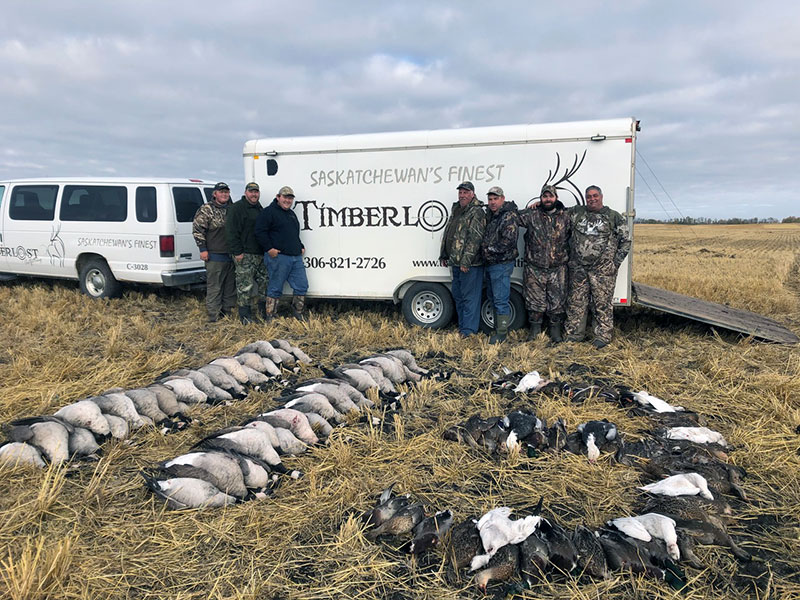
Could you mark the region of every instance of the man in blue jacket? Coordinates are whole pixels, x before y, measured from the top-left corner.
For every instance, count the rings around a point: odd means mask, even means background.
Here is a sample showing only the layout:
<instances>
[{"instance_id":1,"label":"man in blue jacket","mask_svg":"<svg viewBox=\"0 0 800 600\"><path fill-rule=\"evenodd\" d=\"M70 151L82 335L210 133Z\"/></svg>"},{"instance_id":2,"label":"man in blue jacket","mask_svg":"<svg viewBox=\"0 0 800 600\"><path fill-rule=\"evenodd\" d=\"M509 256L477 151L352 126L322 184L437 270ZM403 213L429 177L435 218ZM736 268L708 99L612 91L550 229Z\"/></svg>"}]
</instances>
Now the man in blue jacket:
<instances>
[{"instance_id":1,"label":"man in blue jacket","mask_svg":"<svg viewBox=\"0 0 800 600\"><path fill-rule=\"evenodd\" d=\"M288 282L293 291L291 307L293 316L300 320L305 320L304 310L305 298L308 288L308 282L303 261L304 246L299 237L299 222L292 208L295 196L291 187L285 185L278 192L273 202L260 213L256 221L255 230L256 237L264 252L264 261L267 267L269 278L266 296L265 317L267 321L273 318L285 283Z\"/></svg>"}]
</instances>

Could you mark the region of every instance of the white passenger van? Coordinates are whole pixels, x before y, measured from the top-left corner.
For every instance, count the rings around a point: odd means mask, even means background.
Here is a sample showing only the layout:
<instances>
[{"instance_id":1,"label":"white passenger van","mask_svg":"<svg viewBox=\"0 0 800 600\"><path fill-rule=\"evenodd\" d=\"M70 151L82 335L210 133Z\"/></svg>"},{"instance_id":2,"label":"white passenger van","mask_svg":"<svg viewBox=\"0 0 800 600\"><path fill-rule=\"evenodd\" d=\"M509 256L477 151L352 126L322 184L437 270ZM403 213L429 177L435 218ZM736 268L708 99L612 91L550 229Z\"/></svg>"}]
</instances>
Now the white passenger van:
<instances>
[{"instance_id":1,"label":"white passenger van","mask_svg":"<svg viewBox=\"0 0 800 600\"><path fill-rule=\"evenodd\" d=\"M284 184L292 187L296 195L294 210L300 222L311 297L381 299L402 302L403 313L410 323L435 328L448 324L454 313L450 291L451 270L439 264L440 240L453 202L457 200L456 185L465 180L473 181L478 198L484 203L489 187L502 186L506 197L524 208L537 199L543 184L553 184L559 191L559 198L567 207L584 203L583 190L591 184L602 187L605 204L626 216L632 232L634 213L634 160L638 121L632 118L609 120L334 136L257 139L246 142L243 151L245 180L260 183L263 204ZM523 244L520 234L520 257L512 277L512 329L524 326L526 315L521 292ZM614 298L615 305L628 305L631 298L631 271L629 258L620 267ZM487 329L493 317L488 301L482 304L482 327Z\"/></svg>"},{"instance_id":2,"label":"white passenger van","mask_svg":"<svg viewBox=\"0 0 800 600\"><path fill-rule=\"evenodd\" d=\"M196 210L211 197L213 183L197 179L73 178L68 179L49 178L0 181L0 276L7 280L19 275L77 279L83 292L97 298L117 296L121 291L121 281L185 288L205 280L205 268L191 234L192 222Z\"/></svg>"}]
</instances>

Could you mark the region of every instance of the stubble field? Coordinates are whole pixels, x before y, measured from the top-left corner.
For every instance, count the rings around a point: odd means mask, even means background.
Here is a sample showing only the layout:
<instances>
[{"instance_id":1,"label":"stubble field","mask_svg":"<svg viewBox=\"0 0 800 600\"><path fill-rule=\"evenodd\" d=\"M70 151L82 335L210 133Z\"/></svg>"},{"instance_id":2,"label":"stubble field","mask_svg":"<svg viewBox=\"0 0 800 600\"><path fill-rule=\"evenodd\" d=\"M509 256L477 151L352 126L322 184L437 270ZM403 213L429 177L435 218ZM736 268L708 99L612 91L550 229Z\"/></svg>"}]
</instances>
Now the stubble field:
<instances>
[{"instance_id":1,"label":"stubble field","mask_svg":"<svg viewBox=\"0 0 800 600\"><path fill-rule=\"evenodd\" d=\"M800 598L800 434L800 348L762 343L636 308L618 314L614 343L598 352L586 344L548 345L544 339L526 344L524 332L514 332L502 346L489 346L485 337L461 340L454 329L435 332L407 326L396 308L381 304L312 303L308 324L281 318L268 325L243 326L232 320L206 325L201 295L130 290L120 299L95 302L79 294L76 284L24 281L0 285L0 423L52 412L70 402L116 386L130 388L150 383L166 371L197 366L257 339L288 338L321 364L333 366L373 351L396 347L410 348L423 367L456 371L448 381L426 380L408 392L401 411L383 427L357 422L336 430L327 443L285 463L304 472L304 478L284 481L271 499L200 511L172 512L145 490L139 471L184 452L207 433L273 406L281 388L276 384L231 405L202 408L188 430L164 436L155 430L141 429L126 442L105 445L99 461L39 470L5 469L0 476L0 596L14 598L135 598L228 599L283 598L480 598L469 573L450 574L445 554L436 550L418 559L397 550L397 540L369 542L357 517L389 483L424 503L428 513L450 507L457 522L499 506L511 506L518 517L529 513L543 496L545 515L570 528L584 523L595 528L611 518L628 515L641 496L642 474L604 455L592 466L582 456L559 454L493 456L441 438L444 430L476 413L486 417L529 406L549 422L563 417L569 432L586 420L609 418L630 441L646 434L651 422L595 397L580 403L536 394L514 398L490 391L491 373L503 367L525 371L538 370L552 378L574 380L573 362L588 368L591 375L644 390L704 415L733 446L728 459L748 471L743 483L749 502L726 497L735 511L728 531L755 560L745 564L719 546L699 546L696 552L706 569L685 568L687 585L679 594L663 582L619 572L603 582L556 578L516 592L523 598ZM800 225L636 227L634 280L766 314L800 333ZM512 588L498 582L488 592L501 597ZM322 375L313 365L299 375L304 378Z\"/></svg>"}]
</instances>

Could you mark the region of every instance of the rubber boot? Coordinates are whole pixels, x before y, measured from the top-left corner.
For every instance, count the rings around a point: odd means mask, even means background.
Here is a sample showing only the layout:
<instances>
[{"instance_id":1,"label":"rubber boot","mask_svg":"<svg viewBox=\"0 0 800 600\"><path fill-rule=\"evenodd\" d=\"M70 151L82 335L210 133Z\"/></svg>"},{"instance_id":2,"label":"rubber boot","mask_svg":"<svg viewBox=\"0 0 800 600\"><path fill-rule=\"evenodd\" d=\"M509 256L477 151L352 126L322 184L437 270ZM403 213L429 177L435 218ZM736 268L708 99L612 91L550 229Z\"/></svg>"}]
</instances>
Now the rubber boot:
<instances>
[{"instance_id":1,"label":"rubber boot","mask_svg":"<svg viewBox=\"0 0 800 600\"><path fill-rule=\"evenodd\" d=\"M238 312L240 321L243 325L247 325L253 323L253 318L251 308L250 306L238 306Z\"/></svg>"},{"instance_id":2,"label":"rubber boot","mask_svg":"<svg viewBox=\"0 0 800 600\"><path fill-rule=\"evenodd\" d=\"M496 315L496 320L495 333L490 337L489 344L497 344L505 341L508 333L511 315L510 314Z\"/></svg>"},{"instance_id":3,"label":"rubber boot","mask_svg":"<svg viewBox=\"0 0 800 600\"><path fill-rule=\"evenodd\" d=\"M261 320L266 320L266 303L263 299L257 302L256 316Z\"/></svg>"},{"instance_id":4,"label":"rubber boot","mask_svg":"<svg viewBox=\"0 0 800 600\"><path fill-rule=\"evenodd\" d=\"M529 316L530 325L529 328L528 341L534 341L542 331L543 313L530 313Z\"/></svg>"},{"instance_id":5,"label":"rubber boot","mask_svg":"<svg viewBox=\"0 0 800 600\"><path fill-rule=\"evenodd\" d=\"M553 344L557 344L563 342L562 328L562 324L564 320L564 315L559 314L557 315L550 315L549 320L548 334Z\"/></svg>"},{"instance_id":6,"label":"rubber boot","mask_svg":"<svg viewBox=\"0 0 800 600\"><path fill-rule=\"evenodd\" d=\"M292 315L299 321L306 321L306 318L304 314L305 300L305 296L294 295L292 299L291 308Z\"/></svg>"},{"instance_id":7,"label":"rubber boot","mask_svg":"<svg viewBox=\"0 0 800 600\"><path fill-rule=\"evenodd\" d=\"M278 302L278 299L276 298L267 297L265 301L265 306L263 318L265 322L269 322L274 318Z\"/></svg>"}]
</instances>

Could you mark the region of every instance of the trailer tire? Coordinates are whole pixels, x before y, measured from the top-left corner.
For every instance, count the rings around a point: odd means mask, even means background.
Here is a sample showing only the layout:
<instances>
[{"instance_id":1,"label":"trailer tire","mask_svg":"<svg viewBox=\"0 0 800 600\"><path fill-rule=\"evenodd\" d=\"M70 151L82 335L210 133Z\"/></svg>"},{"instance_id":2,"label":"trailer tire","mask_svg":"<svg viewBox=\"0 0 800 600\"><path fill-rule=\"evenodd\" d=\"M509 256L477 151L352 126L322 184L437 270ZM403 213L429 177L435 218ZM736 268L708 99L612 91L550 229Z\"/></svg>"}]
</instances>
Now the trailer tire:
<instances>
[{"instance_id":1,"label":"trailer tire","mask_svg":"<svg viewBox=\"0 0 800 600\"><path fill-rule=\"evenodd\" d=\"M511 318L509 330L514 330L524 328L527 322L527 314L523 297L518 291L512 288L510 294ZM483 332L488 334L494 331L494 323L493 308L485 294L481 305L479 329Z\"/></svg>"},{"instance_id":2,"label":"trailer tire","mask_svg":"<svg viewBox=\"0 0 800 600\"><path fill-rule=\"evenodd\" d=\"M406 291L402 301L402 311L405 318L410 324L426 328L439 329L449 324L453 317L454 308L452 297L447 287L439 283L421 282L416 282Z\"/></svg>"},{"instance_id":3,"label":"trailer tire","mask_svg":"<svg viewBox=\"0 0 800 600\"><path fill-rule=\"evenodd\" d=\"M110 298L119 296L122 290L122 286L114 276L104 259L100 258L90 258L81 264L79 272L79 283L81 291L92 298Z\"/></svg>"}]
</instances>

